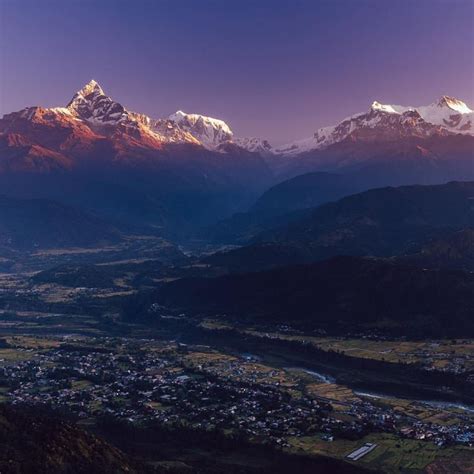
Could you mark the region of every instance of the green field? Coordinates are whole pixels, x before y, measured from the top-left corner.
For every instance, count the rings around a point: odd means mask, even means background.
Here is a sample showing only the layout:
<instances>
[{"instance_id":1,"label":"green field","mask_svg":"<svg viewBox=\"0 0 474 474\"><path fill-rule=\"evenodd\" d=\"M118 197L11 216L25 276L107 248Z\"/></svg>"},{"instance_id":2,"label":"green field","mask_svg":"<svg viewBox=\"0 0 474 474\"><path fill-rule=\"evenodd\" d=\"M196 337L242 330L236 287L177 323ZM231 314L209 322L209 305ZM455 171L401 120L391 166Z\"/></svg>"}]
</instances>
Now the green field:
<instances>
[{"instance_id":1,"label":"green field","mask_svg":"<svg viewBox=\"0 0 474 474\"><path fill-rule=\"evenodd\" d=\"M423 471L430 464L437 460L451 460L456 458L465 459L474 458L474 448L450 447L441 449L431 442L399 438L390 434L378 433L369 435L358 441L338 440L331 442L324 441L320 437L294 438L291 441L292 448L299 452L303 451L309 454L322 454L337 458L342 459L359 447L368 442L377 444L376 448L358 461L353 463L376 469L382 469L388 473L414 473Z\"/></svg>"}]
</instances>

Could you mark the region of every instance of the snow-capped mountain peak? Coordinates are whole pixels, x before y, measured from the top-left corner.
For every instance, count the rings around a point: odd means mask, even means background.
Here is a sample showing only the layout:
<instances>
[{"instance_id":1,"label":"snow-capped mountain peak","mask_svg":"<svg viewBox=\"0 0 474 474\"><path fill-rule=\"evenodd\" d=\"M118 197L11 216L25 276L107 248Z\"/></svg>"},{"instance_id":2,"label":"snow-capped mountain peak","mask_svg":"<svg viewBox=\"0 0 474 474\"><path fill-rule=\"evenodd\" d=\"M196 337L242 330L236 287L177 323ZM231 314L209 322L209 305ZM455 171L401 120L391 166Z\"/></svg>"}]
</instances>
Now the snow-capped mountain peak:
<instances>
[{"instance_id":1,"label":"snow-capped mountain peak","mask_svg":"<svg viewBox=\"0 0 474 474\"><path fill-rule=\"evenodd\" d=\"M86 102L93 102L103 95L105 98L105 94L102 88L97 81L93 79L86 84L86 85L76 92L71 100L67 106L68 109L76 110L76 109L80 108L80 105Z\"/></svg>"},{"instance_id":2,"label":"snow-capped mountain peak","mask_svg":"<svg viewBox=\"0 0 474 474\"><path fill-rule=\"evenodd\" d=\"M79 94L86 96L92 93L96 93L98 94L105 95L103 90L99 83L93 79L91 79L82 89L77 92Z\"/></svg>"},{"instance_id":3,"label":"snow-capped mountain peak","mask_svg":"<svg viewBox=\"0 0 474 474\"><path fill-rule=\"evenodd\" d=\"M197 114L189 114L179 110L167 118L177 124L192 135L207 148L213 149L226 142L232 141L233 133L227 123L222 120Z\"/></svg>"},{"instance_id":4,"label":"snow-capped mountain peak","mask_svg":"<svg viewBox=\"0 0 474 474\"><path fill-rule=\"evenodd\" d=\"M393 107L395 106L382 104L380 102L376 101L374 101L371 106L371 110L384 112L387 113L400 113Z\"/></svg>"},{"instance_id":5,"label":"snow-capped mountain peak","mask_svg":"<svg viewBox=\"0 0 474 474\"><path fill-rule=\"evenodd\" d=\"M396 113L400 114L410 110L416 110L420 112L420 115L426 115L426 112L431 109L449 109L451 114L453 111L459 114L470 114L474 111L470 109L465 102L450 96L442 96L437 102L426 106L412 107L414 106L404 106L387 104L383 104L377 101L372 102L371 109L374 110L389 113Z\"/></svg>"},{"instance_id":6,"label":"snow-capped mountain peak","mask_svg":"<svg viewBox=\"0 0 474 474\"><path fill-rule=\"evenodd\" d=\"M443 96L438 102L438 107L447 107L454 111L455 111L461 114L468 114L474 112L467 105L467 104L460 100L449 96Z\"/></svg>"}]
</instances>

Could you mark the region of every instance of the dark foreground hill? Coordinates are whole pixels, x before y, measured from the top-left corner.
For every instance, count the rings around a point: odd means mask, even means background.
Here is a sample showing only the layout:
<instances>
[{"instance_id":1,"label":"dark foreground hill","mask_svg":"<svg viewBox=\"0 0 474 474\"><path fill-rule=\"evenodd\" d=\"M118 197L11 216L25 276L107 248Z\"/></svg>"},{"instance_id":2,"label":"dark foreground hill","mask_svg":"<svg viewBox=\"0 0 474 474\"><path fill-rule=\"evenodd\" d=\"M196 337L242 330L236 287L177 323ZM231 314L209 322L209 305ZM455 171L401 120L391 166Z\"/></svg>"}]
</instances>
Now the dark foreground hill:
<instances>
[{"instance_id":1,"label":"dark foreground hill","mask_svg":"<svg viewBox=\"0 0 474 474\"><path fill-rule=\"evenodd\" d=\"M301 456L289 454L264 445L254 444L241 440L227 438L218 432L197 431L183 427L172 431L160 425L153 428L138 427L117 421L101 422L101 432L109 441L104 440L68 422L59 420L51 413L45 414L31 408L2 405L0 409L0 473L5 474L152 474L220 474L224 472L231 474L287 474L292 468L304 474L333 472L343 474L375 474L375 471L323 456ZM121 450L109 443L120 446ZM136 462L135 457L141 458Z\"/></svg>"},{"instance_id":2,"label":"dark foreground hill","mask_svg":"<svg viewBox=\"0 0 474 474\"><path fill-rule=\"evenodd\" d=\"M21 409L1 405L0 410L0 473L5 474L30 474L73 473L78 474L111 473L136 473L145 471L135 468L123 453L106 442L89 433L68 423L35 413L32 409Z\"/></svg>"},{"instance_id":3,"label":"dark foreground hill","mask_svg":"<svg viewBox=\"0 0 474 474\"><path fill-rule=\"evenodd\" d=\"M331 332L366 331L375 330L391 334L431 337L463 336L474 335L474 274L468 272L444 270L429 270L372 258L346 257L337 257L329 260L308 265L287 266L268 271L224 276L212 279L200 278L179 280L162 286L145 304L153 300L161 304L196 314L211 315L224 315L228 318L247 323L286 324L307 329L323 328Z\"/></svg>"}]
</instances>

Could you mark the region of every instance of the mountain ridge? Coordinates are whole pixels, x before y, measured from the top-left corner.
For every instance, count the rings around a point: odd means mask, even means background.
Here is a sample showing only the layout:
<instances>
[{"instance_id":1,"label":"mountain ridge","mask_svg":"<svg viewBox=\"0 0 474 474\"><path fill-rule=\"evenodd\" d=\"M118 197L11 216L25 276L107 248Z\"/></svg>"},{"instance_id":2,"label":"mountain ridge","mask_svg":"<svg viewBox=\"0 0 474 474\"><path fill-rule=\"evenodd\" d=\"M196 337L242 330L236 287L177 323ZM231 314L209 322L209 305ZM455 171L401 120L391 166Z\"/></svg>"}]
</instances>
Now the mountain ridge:
<instances>
[{"instance_id":1,"label":"mountain ridge","mask_svg":"<svg viewBox=\"0 0 474 474\"><path fill-rule=\"evenodd\" d=\"M287 263L313 262L341 255L386 257L401 257L419 253L433 241L442 240L456 232L474 228L474 182L452 182L444 185L388 187L373 189L344 197L337 201L326 203L314 208L295 211L270 222L266 229L247 240L247 245L226 252L216 253L208 259L210 263L237 271L267 268Z\"/></svg>"},{"instance_id":2,"label":"mountain ridge","mask_svg":"<svg viewBox=\"0 0 474 474\"><path fill-rule=\"evenodd\" d=\"M108 97L98 82L93 79L76 92L66 107L55 107L51 108L31 107L3 116L19 115L23 118L31 118L36 109L46 110L50 113L79 120L97 127L119 125L128 133L148 140L156 145L170 143L189 143L202 146L210 150L223 151L222 145L232 143L248 151L273 155L296 155L307 152L326 148L345 139L362 129L373 129L378 132L382 130L390 134L406 134L424 137L449 132L457 134L474 135L474 113L465 102L450 96L442 96L439 100L428 105L415 107L384 104L374 101L367 112L357 113L346 118L335 125L323 127L317 130L311 138L294 141L279 147L273 147L267 140L254 137L236 137L227 123L220 119L194 113L186 113L180 110L164 118L153 119L147 115L130 111L121 104Z\"/></svg>"},{"instance_id":3,"label":"mountain ridge","mask_svg":"<svg viewBox=\"0 0 474 474\"><path fill-rule=\"evenodd\" d=\"M239 273L210 278L186 278L164 284L144 301L148 304L155 302L179 310L202 316L211 315L245 324L285 324L295 328L308 330L323 329L331 333L346 334L352 331L379 331L383 333L410 336L464 337L468 334L474 334L474 327L471 316L474 303L474 277L472 273L455 270L426 270L412 265L380 259L361 257L338 256L324 261L303 265L294 265L249 273Z\"/></svg>"}]
</instances>

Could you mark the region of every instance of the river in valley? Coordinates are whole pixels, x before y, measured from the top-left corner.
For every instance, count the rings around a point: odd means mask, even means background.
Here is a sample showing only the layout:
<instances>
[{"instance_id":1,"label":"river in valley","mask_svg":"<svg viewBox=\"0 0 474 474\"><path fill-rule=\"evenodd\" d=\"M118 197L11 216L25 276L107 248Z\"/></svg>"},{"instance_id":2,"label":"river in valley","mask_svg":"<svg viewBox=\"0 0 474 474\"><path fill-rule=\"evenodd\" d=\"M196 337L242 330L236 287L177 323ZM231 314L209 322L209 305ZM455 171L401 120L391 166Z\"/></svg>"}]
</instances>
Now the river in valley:
<instances>
[{"instance_id":1,"label":"river in valley","mask_svg":"<svg viewBox=\"0 0 474 474\"><path fill-rule=\"evenodd\" d=\"M365 391L354 389L353 393L358 396L376 399L403 399L413 401L435 408L447 410L451 410L455 409L465 411L474 414L474 406L469 405L462 403L432 400L421 399L410 397L403 398L398 394L383 393L376 391ZM295 370L300 370L314 377L319 381L325 383L336 383L336 379L330 375L299 367L288 368L288 369Z\"/></svg>"}]
</instances>

